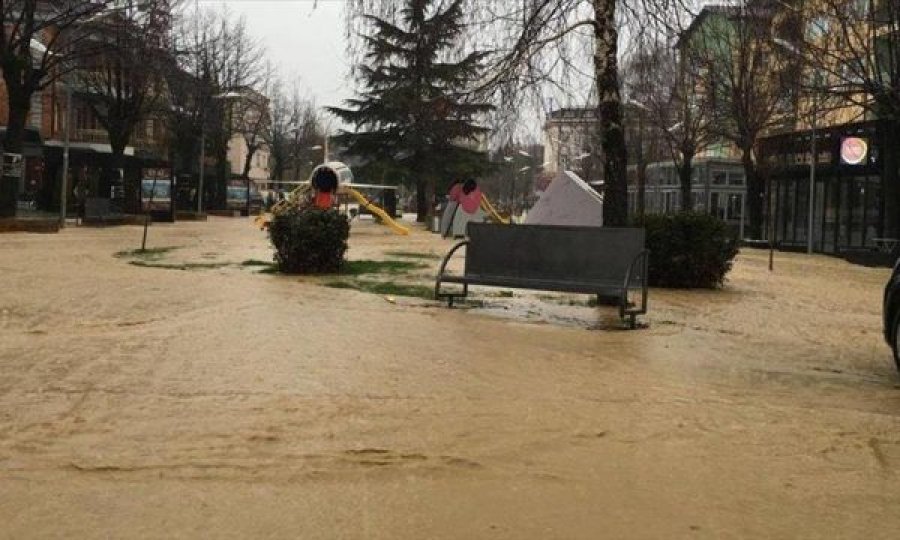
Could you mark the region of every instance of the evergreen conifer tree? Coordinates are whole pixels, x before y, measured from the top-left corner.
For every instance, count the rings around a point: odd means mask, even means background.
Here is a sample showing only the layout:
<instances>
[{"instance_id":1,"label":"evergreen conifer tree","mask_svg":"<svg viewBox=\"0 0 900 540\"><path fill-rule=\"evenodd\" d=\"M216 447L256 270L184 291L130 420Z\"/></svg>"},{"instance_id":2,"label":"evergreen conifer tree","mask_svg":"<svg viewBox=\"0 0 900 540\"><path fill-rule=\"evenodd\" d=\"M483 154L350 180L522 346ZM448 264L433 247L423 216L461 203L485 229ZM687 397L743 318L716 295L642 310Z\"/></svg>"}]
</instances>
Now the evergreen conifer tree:
<instances>
[{"instance_id":1,"label":"evergreen conifer tree","mask_svg":"<svg viewBox=\"0 0 900 540\"><path fill-rule=\"evenodd\" d=\"M417 219L422 222L430 212L438 183L443 187L451 180L478 173L487 166L486 154L475 149L478 136L488 131L476 123L479 116L491 110L492 106L469 99L467 89L481 76L484 51L461 52L462 16L462 1L404 0L397 24L371 15L364 18L371 24L372 32L364 36L367 51L362 65L357 66L358 77L364 88L355 99L345 100L346 108L330 107L330 111L355 128L355 132L344 131L334 138L346 147L349 154L363 158L373 169L390 172L396 177L415 185L417 197Z\"/></svg>"}]
</instances>

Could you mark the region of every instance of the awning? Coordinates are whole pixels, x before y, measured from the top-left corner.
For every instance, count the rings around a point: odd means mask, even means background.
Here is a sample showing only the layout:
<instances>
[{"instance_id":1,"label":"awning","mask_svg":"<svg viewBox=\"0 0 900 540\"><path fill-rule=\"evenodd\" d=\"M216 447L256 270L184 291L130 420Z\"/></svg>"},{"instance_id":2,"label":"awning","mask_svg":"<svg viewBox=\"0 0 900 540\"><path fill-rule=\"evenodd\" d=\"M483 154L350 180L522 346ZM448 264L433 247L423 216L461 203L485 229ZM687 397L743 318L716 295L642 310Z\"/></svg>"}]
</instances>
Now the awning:
<instances>
[{"instance_id":1,"label":"awning","mask_svg":"<svg viewBox=\"0 0 900 540\"><path fill-rule=\"evenodd\" d=\"M26 127L23 136L23 156L28 157L43 157L43 142L37 128L30 127ZM0 127L0 144L4 138L5 140L6 131L6 127Z\"/></svg>"}]
</instances>

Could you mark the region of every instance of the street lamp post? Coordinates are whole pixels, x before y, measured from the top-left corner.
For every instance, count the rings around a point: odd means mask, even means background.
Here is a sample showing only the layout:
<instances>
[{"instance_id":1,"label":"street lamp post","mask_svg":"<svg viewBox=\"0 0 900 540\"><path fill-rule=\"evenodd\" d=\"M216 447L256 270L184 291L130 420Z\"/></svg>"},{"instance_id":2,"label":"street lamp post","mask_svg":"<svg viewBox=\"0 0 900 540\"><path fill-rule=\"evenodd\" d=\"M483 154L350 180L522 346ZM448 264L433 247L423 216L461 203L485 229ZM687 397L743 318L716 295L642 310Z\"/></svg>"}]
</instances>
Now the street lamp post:
<instances>
[{"instance_id":1,"label":"street lamp post","mask_svg":"<svg viewBox=\"0 0 900 540\"><path fill-rule=\"evenodd\" d=\"M64 137L63 156L63 165L60 194L60 213L59 224L60 228L64 228L66 223L67 209L68 180L70 139L70 132L72 100L72 93L70 84L64 83L66 91L66 111Z\"/></svg>"},{"instance_id":2,"label":"street lamp post","mask_svg":"<svg viewBox=\"0 0 900 540\"><path fill-rule=\"evenodd\" d=\"M197 198L197 213L198 215L202 213L203 194L204 184L205 154L206 139L205 120L205 110L201 116L201 140L200 144L201 148L199 160L199 172Z\"/></svg>"},{"instance_id":3,"label":"street lamp post","mask_svg":"<svg viewBox=\"0 0 900 540\"><path fill-rule=\"evenodd\" d=\"M813 254L814 199L817 163L818 162L817 149L817 129L818 89L820 82L820 75L817 69L813 77L813 86L811 121L811 154L809 184L808 207L807 254Z\"/></svg>"},{"instance_id":4,"label":"street lamp post","mask_svg":"<svg viewBox=\"0 0 900 540\"><path fill-rule=\"evenodd\" d=\"M814 203L817 160L817 129L818 89L821 83L821 75L818 69L813 69L813 77L812 106L810 117L810 131L811 135L810 142L810 167L808 201L807 238L807 253L812 255L813 251ZM774 38L774 43L798 58L802 60L803 56L796 46L780 38Z\"/></svg>"}]
</instances>

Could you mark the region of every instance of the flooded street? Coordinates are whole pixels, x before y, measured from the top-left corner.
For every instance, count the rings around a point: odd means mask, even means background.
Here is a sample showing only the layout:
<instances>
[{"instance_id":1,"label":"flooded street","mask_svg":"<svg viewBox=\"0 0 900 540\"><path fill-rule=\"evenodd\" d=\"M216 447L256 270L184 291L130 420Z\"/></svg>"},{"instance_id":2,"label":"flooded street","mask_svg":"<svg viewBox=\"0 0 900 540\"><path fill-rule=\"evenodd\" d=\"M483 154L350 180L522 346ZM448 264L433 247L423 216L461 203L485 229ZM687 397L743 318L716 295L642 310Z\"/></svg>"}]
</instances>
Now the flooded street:
<instances>
[{"instance_id":1,"label":"flooded street","mask_svg":"<svg viewBox=\"0 0 900 540\"><path fill-rule=\"evenodd\" d=\"M619 331L613 308L587 308L585 298L474 287L476 307L450 310L433 301L324 287L321 279L263 274L254 262L272 260L267 238L244 219L222 219L151 227L148 246L174 248L146 264L118 253L140 247L140 227L69 228L57 235L0 234L0 538L537 538L896 538L900 533L900 379L881 335L881 295L890 270L859 267L830 257L777 253L774 274L767 271L767 252L744 251L723 291L651 291L647 329ZM351 229L349 259L393 259L398 251L443 254L453 243L420 231L402 238L369 223ZM431 258L404 279L431 287L438 260Z\"/></svg>"}]
</instances>

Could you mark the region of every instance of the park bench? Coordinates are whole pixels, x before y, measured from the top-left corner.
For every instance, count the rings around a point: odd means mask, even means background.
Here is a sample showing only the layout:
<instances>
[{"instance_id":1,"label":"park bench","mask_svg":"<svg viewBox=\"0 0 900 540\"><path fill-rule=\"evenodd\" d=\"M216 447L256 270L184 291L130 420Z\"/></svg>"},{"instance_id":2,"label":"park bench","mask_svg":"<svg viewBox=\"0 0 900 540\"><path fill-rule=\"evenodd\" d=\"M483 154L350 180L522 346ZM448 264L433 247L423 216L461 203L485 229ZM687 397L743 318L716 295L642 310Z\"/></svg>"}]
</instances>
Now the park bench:
<instances>
[{"instance_id":1,"label":"park bench","mask_svg":"<svg viewBox=\"0 0 900 540\"><path fill-rule=\"evenodd\" d=\"M88 197L85 201L83 223L88 224L119 224L125 222L125 216L114 207L110 199L95 197Z\"/></svg>"},{"instance_id":2,"label":"park bench","mask_svg":"<svg viewBox=\"0 0 900 540\"><path fill-rule=\"evenodd\" d=\"M435 299L448 299L448 306L452 307L455 298L466 298L469 284L598 295L598 302L614 298L621 320L630 319L630 327L635 328L637 315L646 313L648 289L647 279L649 251L644 248L645 230L640 228L620 228L531 225L504 225L469 222L467 232L468 239L455 244L443 259L436 279ZM449 275L446 270L447 264L455 252L465 245L465 267L463 275ZM442 291L442 283L462 284L462 291ZM640 304L629 302L629 290L641 290Z\"/></svg>"}]
</instances>

